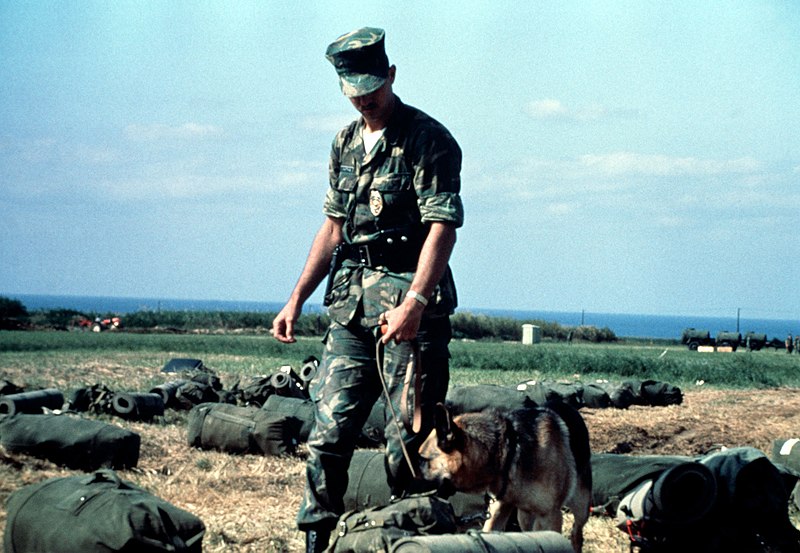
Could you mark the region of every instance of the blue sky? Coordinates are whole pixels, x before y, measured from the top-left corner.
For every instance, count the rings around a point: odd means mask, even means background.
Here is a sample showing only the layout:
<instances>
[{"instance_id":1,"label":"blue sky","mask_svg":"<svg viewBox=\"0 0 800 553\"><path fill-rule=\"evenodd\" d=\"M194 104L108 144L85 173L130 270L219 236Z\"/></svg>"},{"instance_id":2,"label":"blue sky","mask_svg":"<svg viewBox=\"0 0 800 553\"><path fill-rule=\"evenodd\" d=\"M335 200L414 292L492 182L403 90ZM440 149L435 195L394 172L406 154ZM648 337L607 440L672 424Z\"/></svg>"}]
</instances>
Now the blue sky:
<instances>
[{"instance_id":1,"label":"blue sky","mask_svg":"<svg viewBox=\"0 0 800 553\"><path fill-rule=\"evenodd\" d=\"M467 215L452 261L462 307L656 314L730 315L800 319L800 4L794 1L421 2L48 2L0 2L0 294L94 295L196 299L284 301L294 284L318 225L327 182L326 159L334 132L356 116L323 54L328 43L344 32L366 25L386 28L388 56L398 68L395 90L402 99L445 123L465 152L461 186Z\"/></svg>"}]
</instances>

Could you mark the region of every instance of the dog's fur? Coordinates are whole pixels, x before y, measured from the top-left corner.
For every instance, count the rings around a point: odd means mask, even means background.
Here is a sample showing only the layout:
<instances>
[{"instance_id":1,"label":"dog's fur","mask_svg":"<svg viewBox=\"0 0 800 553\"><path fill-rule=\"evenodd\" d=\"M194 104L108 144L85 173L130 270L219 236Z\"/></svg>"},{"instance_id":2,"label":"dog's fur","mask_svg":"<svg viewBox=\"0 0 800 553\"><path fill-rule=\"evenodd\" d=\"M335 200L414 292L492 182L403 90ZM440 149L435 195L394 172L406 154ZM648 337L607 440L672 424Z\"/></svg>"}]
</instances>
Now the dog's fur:
<instances>
[{"instance_id":1,"label":"dog's fur","mask_svg":"<svg viewBox=\"0 0 800 553\"><path fill-rule=\"evenodd\" d=\"M544 407L502 411L492 410L462 414L453 418L443 404L437 405L435 428L420 447L419 454L421 471L426 479L450 485L459 491L477 493L489 491L494 497L483 531L503 530L515 507L520 527L523 531L550 530L562 532L562 507L567 507L574 517L570 540L576 552L581 552L583 541L583 528L589 517L592 482L588 429L577 410L561 402L550 402Z\"/></svg>"}]
</instances>

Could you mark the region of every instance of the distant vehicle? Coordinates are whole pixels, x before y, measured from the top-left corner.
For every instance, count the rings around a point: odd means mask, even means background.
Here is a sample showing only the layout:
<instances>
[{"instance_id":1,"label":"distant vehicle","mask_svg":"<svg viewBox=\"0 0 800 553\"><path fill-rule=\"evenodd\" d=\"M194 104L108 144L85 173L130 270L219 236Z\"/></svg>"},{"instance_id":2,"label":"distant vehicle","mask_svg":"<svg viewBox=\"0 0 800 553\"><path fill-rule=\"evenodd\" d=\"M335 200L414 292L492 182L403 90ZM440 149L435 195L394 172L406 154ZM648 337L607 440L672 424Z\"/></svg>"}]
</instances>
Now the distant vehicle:
<instances>
[{"instance_id":1,"label":"distant vehicle","mask_svg":"<svg viewBox=\"0 0 800 553\"><path fill-rule=\"evenodd\" d=\"M767 339L767 335L764 333L756 333L751 331L746 333L744 339L744 343L748 350L758 351L769 345Z\"/></svg>"},{"instance_id":2,"label":"distant vehicle","mask_svg":"<svg viewBox=\"0 0 800 553\"><path fill-rule=\"evenodd\" d=\"M686 345L690 351L696 351L699 346L714 346L716 341L712 338L708 330L701 330L693 328L688 328L683 331L681 338L681 344Z\"/></svg>"},{"instance_id":3,"label":"distant vehicle","mask_svg":"<svg viewBox=\"0 0 800 553\"><path fill-rule=\"evenodd\" d=\"M783 341L777 338L768 341L767 335L763 333L748 332L743 336L740 332L721 331L717 334L716 338L712 337L709 331L692 328L688 328L683 331L681 338L681 344L686 345L690 351L697 351L700 346L709 346L717 348L722 347L730 347L734 352L740 347L745 347L750 351L758 351L766 347L771 347L776 349L780 349L784 347Z\"/></svg>"},{"instance_id":4,"label":"distant vehicle","mask_svg":"<svg viewBox=\"0 0 800 553\"><path fill-rule=\"evenodd\" d=\"M116 330L120 329L122 325L121 318L116 316L114 317L102 318L98 317L93 320L83 317L78 322L78 327L84 330L90 330L94 332L101 332L107 330Z\"/></svg>"},{"instance_id":5,"label":"distant vehicle","mask_svg":"<svg viewBox=\"0 0 800 553\"><path fill-rule=\"evenodd\" d=\"M742 344L742 336L739 332L722 331L718 333L716 340L716 347L731 347L733 351L736 351L738 347Z\"/></svg>"}]
</instances>

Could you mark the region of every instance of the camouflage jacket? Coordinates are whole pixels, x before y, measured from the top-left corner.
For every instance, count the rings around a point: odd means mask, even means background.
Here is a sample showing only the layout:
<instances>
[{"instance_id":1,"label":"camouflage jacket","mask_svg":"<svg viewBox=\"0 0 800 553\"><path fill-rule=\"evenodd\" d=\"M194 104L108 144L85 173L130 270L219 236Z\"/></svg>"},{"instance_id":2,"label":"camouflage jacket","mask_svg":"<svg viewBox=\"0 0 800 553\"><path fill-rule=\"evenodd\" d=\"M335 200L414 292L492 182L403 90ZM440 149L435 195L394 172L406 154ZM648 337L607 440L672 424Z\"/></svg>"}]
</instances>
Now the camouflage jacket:
<instances>
[{"instance_id":1,"label":"camouflage jacket","mask_svg":"<svg viewBox=\"0 0 800 553\"><path fill-rule=\"evenodd\" d=\"M410 237L412 266L416 266L417 257L428 230L428 223L443 222L459 227L463 224L463 208L460 196L461 149L444 126L419 110L404 104L397 98L397 105L383 135L370 153L366 153L361 134L364 124L362 119L358 119L339 132L333 142L329 166L330 186L322 209L327 216L344 219L343 231L345 244L377 244L384 236ZM330 319L346 325L358 315L364 318L359 322L367 326L376 325L378 314L400 304L413 278L413 270L406 272L393 272L384 266L370 267L351 261L345 261L335 276L328 302ZM432 295L425 316L442 316L452 313L457 302L454 282L449 267Z\"/></svg>"}]
</instances>

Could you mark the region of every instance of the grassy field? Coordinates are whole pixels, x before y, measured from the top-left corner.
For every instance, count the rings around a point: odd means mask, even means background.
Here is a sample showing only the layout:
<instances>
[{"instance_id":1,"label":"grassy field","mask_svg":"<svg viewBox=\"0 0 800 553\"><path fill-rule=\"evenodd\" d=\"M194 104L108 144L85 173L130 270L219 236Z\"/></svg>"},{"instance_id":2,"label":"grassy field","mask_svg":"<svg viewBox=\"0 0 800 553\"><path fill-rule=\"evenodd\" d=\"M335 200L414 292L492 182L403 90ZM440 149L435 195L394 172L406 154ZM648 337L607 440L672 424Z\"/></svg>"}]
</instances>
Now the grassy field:
<instances>
[{"instance_id":1,"label":"grassy field","mask_svg":"<svg viewBox=\"0 0 800 553\"><path fill-rule=\"evenodd\" d=\"M647 341L610 344L547 342L530 346L507 342L454 341L451 345L453 384L495 383L512 384L528 379L591 380L650 379L669 382L682 387L693 386L701 380L706 386L736 388L763 388L800 385L799 356L786 354L783 350L763 350L758 352L712 353L692 352L681 346L650 345ZM33 387L51 385L52 369L75 366L71 381L62 383L69 388L95 383L85 381L93 373L83 374L79 367L89 362L109 369L102 372L108 386L143 389L162 382L157 371L170 359L176 357L198 358L224 379L271 373L286 364L298 369L308 355L320 356L321 346L319 338L300 338L296 344L282 344L264 334L140 334L121 332L0 332L0 377L5 369L22 369L26 382L17 384ZM113 368L115 364L140 368L142 377L135 382L117 380Z\"/></svg>"},{"instance_id":2,"label":"grassy field","mask_svg":"<svg viewBox=\"0 0 800 553\"><path fill-rule=\"evenodd\" d=\"M659 408L633 407L629 409L581 409L591 433L593 452L609 452L624 443L634 451L655 454L699 454L714 444L749 445L766 450L772 438L796 435L800 417L800 356L772 350L728 353L697 353L682 347L644 341L607 344L548 342L525 347L520 343L453 341L451 385L486 383L508 385L534 379L590 382L596 380L653 379L681 386L687 397L682 405ZM187 447L185 434L186 412L169 410L163 419L150 423L127 421L109 416L100 417L141 434L142 449L138 466L120 476L201 517L207 528L203 551L233 553L302 551L302 535L295 529L294 518L303 486L304 452L285 457L229 454ZM57 387L67 396L75 389L100 382L116 391L145 391L174 377L160 372L165 363L175 357L199 358L220 377L227 390L241 377L270 374L286 364L298 370L307 356L321 354L320 338L303 338L293 345L282 345L267 334L203 333L175 334L140 334L129 332L5 332L0 332L0 377L26 388ZM0 446L0 535L5 524L5 499L19 487L51 477L76 473L43 460L5 452ZM612 525L611 519L593 517L587 529L586 553L627 550L627 537ZM753 424L753 415L758 413L758 424Z\"/></svg>"}]
</instances>

